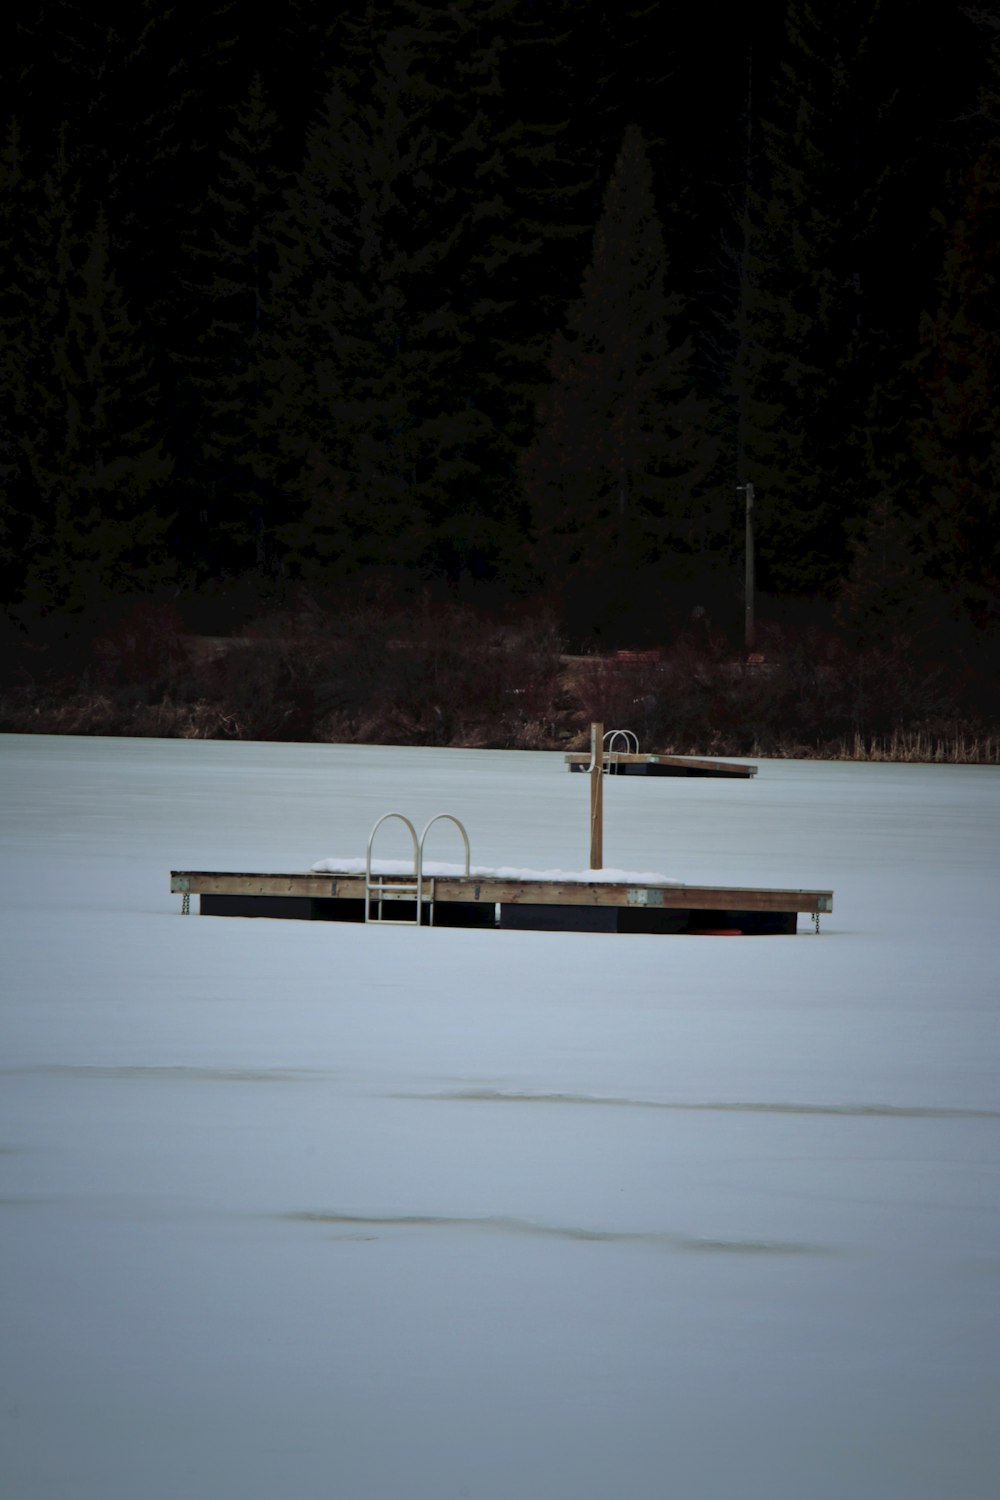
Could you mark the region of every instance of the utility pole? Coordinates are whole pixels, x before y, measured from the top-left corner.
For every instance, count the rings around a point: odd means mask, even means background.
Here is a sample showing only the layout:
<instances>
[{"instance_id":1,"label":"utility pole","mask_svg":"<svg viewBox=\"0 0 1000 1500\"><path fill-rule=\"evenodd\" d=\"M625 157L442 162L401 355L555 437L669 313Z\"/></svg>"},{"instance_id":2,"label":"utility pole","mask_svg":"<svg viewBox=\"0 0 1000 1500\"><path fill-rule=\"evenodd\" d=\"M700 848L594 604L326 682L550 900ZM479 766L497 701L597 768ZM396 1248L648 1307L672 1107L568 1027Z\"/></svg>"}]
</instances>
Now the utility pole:
<instances>
[{"instance_id":1,"label":"utility pole","mask_svg":"<svg viewBox=\"0 0 1000 1500\"><path fill-rule=\"evenodd\" d=\"M745 648L748 653L752 651L755 643L755 631L754 608L755 603L754 554L754 487L751 482L736 488L745 495Z\"/></svg>"},{"instance_id":2,"label":"utility pole","mask_svg":"<svg viewBox=\"0 0 1000 1500\"><path fill-rule=\"evenodd\" d=\"M736 474L745 473L751 426L750 411L751 376L751 314L756 292L752 254L755 230L752 189L754 160L753 113L753 56L752 49L747 59L746 126L741 248L738 263L737 343L735 367L736 435ZM754 486L749 482L736 487L745 497L745 651L749 655L755 644L754 597Z\"/></svg>"}]
</instances>

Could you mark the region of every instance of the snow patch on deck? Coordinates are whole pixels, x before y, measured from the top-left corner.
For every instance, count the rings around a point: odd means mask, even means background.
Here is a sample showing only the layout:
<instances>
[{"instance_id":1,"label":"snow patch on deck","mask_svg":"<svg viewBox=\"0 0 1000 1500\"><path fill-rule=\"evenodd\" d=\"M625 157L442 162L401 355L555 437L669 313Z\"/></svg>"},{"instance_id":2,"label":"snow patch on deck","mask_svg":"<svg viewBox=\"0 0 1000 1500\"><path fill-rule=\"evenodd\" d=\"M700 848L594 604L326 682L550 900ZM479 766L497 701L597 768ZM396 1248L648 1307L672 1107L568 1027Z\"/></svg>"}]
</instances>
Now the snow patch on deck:
<instances>
[{"instance_id":1,"label":"snow patch on deck","mask_svg":"<svg viewBox=\"0 0 1000 1500\"><path fill-rule=\"evenodd\" d=\"M614 868L590 869L571 871L556 869L541 870L509 866L491 867L470 865L469 877L509 881L595 884L599 883L620 884L632 886L657 886L680 885L684 883L656 872L623 870ZM317 862L310 867L313 873L360 876L365 875L367 867L366 859L332 857ZM372 873L379 875L413 875L414 867L412 860L377 859L372 861ZM451 878L465 876L465 864L431 861L424 861L423 877Z\"/></svg>"}]
</instances>

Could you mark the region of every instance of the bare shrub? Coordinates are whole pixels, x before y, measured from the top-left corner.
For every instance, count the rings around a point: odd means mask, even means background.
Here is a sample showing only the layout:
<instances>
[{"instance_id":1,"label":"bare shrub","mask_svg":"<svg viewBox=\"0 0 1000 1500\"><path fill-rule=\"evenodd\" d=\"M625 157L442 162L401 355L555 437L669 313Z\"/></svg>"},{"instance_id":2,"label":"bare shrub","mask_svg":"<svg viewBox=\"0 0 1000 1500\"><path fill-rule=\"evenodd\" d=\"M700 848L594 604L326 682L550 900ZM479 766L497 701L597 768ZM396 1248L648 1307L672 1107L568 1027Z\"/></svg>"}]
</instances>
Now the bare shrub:
<instances>
[{"instance_id":1,"label":"bare shrub","mask_svg":"<svg viewBox=\"0 0 1000 1500\"><path fill-rule=\"evenodd\" d=\"M760 630L760 659L747 661L701 622L686 628L667 650L620 651L610 656L564 657L553 619L540 612L496 622L463 607L397 595L384 583L325 605L306 595L243 625L239 637L192 638L171 606L147 602L122 607L97 630L76 619L48 620L36 638L18 621L7 630L11 652L0 695L0 730L20 732L533 748L586 747L590 722L633 732L646 752L717 755L822 756L995 764L1000 746L995 709L996 639L949 637L948 650L929 650L927 640L883 635L867 645L803 622Z\"/></svg>"},{"instance_id":2,"label":"bare shrub","mask_svg":"<svg viewBox=\"0 0 1000 1500\"><path fill-rule=\"evenodd\" d=\"M411 625L409 637L388 642L381 665L377 695L369 698L368 729L378 726L378 737L387 743L413 743L504 747L525 744L528 723L553 731L553 704L557 696L560 662L555 632L534 626L526 631L486 623L466 609L425 610Z\"/></svg>"},{"instance_id":3,"label":"bare shrub","mask_svg":"<svg viewBox=\"0 0 1000 1500\"><path fill-rule=\"evenodd\" d=\"M663 735L663 703L668 690L669 670L657 652L585 658L574 664L571 675L578 712L576 743L582 744L588 740L588 726L594 722L604 723L606 732L617 729L628 730L635 734L642 749L665 749L659 742Z\"/></svg>"},{"instance_id":4,"label":"bare shrub","mask_svg":"<svg viewBox=\"0 0 1000 1500\"><path fill-rule=\"evenodd\" d=\"M177 610L169 604L138 600L126 608L93 641L90 675L107 690L124 686L140 690L148 702L156 699L188 669L189 659L181 618Z\"/></svg>"},{"instance_id":5,"label":"bare shrub","mask_svg":"<svg viewBox=\"0 0 1000 1500\"><path fill-rule=\"evenodd\" d=\"M54 691L9 694L0 704L0 727L9 732L60 735L114 735L122 733L119 705L109 696L87 692L65 693Z\"/></svg>"}]
</instances>

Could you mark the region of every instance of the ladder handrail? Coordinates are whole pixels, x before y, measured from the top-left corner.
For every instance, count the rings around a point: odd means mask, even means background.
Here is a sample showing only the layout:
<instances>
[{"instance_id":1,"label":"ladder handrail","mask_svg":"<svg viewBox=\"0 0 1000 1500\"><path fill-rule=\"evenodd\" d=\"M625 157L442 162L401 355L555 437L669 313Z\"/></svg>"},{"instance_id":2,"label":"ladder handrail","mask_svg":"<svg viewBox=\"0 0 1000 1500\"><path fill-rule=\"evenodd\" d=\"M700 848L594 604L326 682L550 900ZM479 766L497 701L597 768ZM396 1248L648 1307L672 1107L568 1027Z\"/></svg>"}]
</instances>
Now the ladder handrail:
<instances>
[{"instance_id":1,"label":"ladder handrail","mask_svg":"<svg viewBox=\"0 0 1000 1500\"><path fill-rule=\"evenodd\" d=\"M381 816L374 825L368 839L366 859L365 923L371 922L370 909L373 889L372 876L372 851L375 834L382 824L391 819L397 819L403 822L409 830L413 846L414 869L412 883L397 882L397 890L412 890L416 896L416 925L420 925L422 892L422 864L421 849L414 826L406 816L398 812L390 812ZM382 917L381 912L385 885L383 877L378 877L378 921L389 920Z\"/></svg>"},{"instance_id":2,"label":"ladder handrail","mask_svg":"<svg viewBox=\"0 0 1000 1500\"><path fill-rule=\"evenodd\" d=\"M459 819L453 815L446 813L440 813L431 818L425 826L420 838L419 849L419 870L422 881L423 872L424 846L427 835L431 827L438 821L447 820L454 824L458 829L463 839L465 855L465 868L464 873L467 878L470 874L470 846L466 829ZM434 914L433 881L432 882L432 895L429 905L429 925L434 926ZM418 910L418 926L419 924L419 908Z\"/></svg>"},{"instance_id":3,"label":"ladder handrail","mask_svg":"<svg viewBox=\"0 0 1000 1500\"><path fill-rule=\"evenodd\" d=\"M606 751L610 752L618 748L616 743L619 737L624 741L624 749L627 754L631 749L632 753L638 753L638 737L633 731L625 729L614 729L606 732L604 736L604 747Z\"/></svg>"},{"instance_id":4,"label":"ladder handrail","mask_svg":"<svg viewBox=\"0 0 1000 1500\"><path fill-rule=\"evenodd\" d=\"M619 738L623 743L625 753L638 753L639 747L637 734L627 729L613 729L606 732L604 736L604 749L606 753L612 753L619 748L618 744ZM617 761L612 761L605 768L610 774L617 773L618 765Z\"/></svg>"},{"instance_id":5,"label":"ladder handrail","mask_svg":"<svg viewBox=\"0 0 1000 1500\"><path fill-rule=\"evenodd\" d=\"M413 923L397 921L396 925L421 925L424 884L424 846L429 831L436 822L445 820L454 824L461 834L465 852L464 875L469 877L471 856L469 839L465 827L456 816L446 813L440 813L431 818L425 826L418 841L414 824L400 812L389 812L380 817L373 827L368 839L366 855L365 922L384 921L392 923L394 919L382 917L382 909L385 891L390 890L396 895L411 894L415 895L416 911ZM373 847L375 836L380 826L389 819L397 819L405 824L410 833L413 849L413 876L387 877L378 874L373 878L372 867ZM434 877L430 878L429 925L433 926L434 914ZM378 915L373 919L370 913L373 895L377 901Z\"/></svg>"}]
</instances>

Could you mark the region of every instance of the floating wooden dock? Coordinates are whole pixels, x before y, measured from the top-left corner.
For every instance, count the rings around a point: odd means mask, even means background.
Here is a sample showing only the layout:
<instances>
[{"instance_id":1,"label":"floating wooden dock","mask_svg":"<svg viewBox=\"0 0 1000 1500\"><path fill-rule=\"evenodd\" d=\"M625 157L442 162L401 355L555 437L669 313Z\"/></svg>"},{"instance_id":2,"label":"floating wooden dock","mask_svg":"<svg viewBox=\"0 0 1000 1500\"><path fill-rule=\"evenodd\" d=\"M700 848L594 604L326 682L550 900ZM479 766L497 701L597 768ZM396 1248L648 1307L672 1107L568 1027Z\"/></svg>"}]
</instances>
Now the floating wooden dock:
<instances>
[{"instance_id":1,"label":"floating wooden dock","mask_svg":"<svg viewBox=\"0 0 1000 1500\"><path fill-rule=\"evenodd\" d=\"M422 875L420 924L448 927L666 934L776 935L796 933L799 913L811 916L818 932L820 915L833 912L833 891L736 888L663 883L633 883L625 879L548 878L523 872L516 878L476 872L470 874ZM416 925L417 908L412 875L376 874L377 899L364 873L335 871L275 874L177 870L170 874L170 890L183 898L182 910L190 911L190 897L198 896L202 915L285 918L350 922L371 920L376 898L384 921Z\"/></svg>"},{"instance_id":2,"label":"floating wooden dock","mask_svg":"<svg viewBox=\"0 0 1000 1500\"><path fill-rule=\"evenodd\" d=\"M202 915L280 918L397 925L648 934L752 935L796 934L800 912L812 916L817 933L821 915L833 911L833 891L704 886L681 883L656 873L604 868L602 852L602 786L606 757L630 765L655 766L664 774L754 774L757 767L685 758L639 755L631 731L611 731L609 746L599 722L591 725L591 755L567 755L571 768L590 773L590 859L583 871L472 868L467 830L453 813L436 813L419 834L410 819L398 811L386 812L371 829L364 861L336 855L301 873L248 873L217 871L171 871L170 891L182 897L182 913L189 913L195 895ZM461 837L465 861L459 865L425 863L425 847L432 828L448 823ZM391 820L403 824L411 840L412 861L374 861L373 846L377 832Z\"/></svg>"},{"instance_id":3,"label":"floating wooden dock","mask_svg":"<svg viewBox=\"0 0 1000 1500\"><path fill-rule=\"evenodd\" d=\"M671 755L611 750L604 750L602 759L604 773L614 775L711 777L720 778L751 778L757 774L757 765ZM591 756L584 752L570 752L565 755L565 761L572 772L588 772L591 768Z\"/></svg>"}]
</instances>

